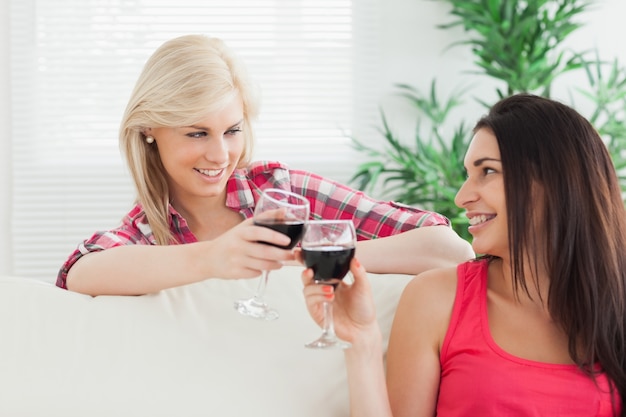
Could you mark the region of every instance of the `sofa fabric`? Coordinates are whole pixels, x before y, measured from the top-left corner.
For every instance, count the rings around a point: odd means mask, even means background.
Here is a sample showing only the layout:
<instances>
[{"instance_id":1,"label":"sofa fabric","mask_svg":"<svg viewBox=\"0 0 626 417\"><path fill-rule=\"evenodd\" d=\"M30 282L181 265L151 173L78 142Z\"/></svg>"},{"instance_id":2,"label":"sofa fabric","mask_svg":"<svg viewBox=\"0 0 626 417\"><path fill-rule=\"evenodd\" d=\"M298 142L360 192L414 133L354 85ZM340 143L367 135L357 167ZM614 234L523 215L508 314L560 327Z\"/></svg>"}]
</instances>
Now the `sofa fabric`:
<instances>
[{"instance_id":1,"label":"sofa fabric","mask_svg":"<svg viewBox=\"0 0 626 417\"><path fill-rule=\"evenodd\" d=\"M242 316L233 309L233 301L253 295L259 280L228 280L212 279L143 296L89 296L66 291L47 283L23 277L1 277L0 283L0 416L23 417L160 417L231 416L344 417L349 415L347 384L342 352L309 350L303 346L321 333L305 309L300 278L301 267L287 266L271 273L266 294L266 301L280 312L279 320L268 322ZM397 301L410 276L369 274L386 346Z\"/></svg>"}]
</instances>

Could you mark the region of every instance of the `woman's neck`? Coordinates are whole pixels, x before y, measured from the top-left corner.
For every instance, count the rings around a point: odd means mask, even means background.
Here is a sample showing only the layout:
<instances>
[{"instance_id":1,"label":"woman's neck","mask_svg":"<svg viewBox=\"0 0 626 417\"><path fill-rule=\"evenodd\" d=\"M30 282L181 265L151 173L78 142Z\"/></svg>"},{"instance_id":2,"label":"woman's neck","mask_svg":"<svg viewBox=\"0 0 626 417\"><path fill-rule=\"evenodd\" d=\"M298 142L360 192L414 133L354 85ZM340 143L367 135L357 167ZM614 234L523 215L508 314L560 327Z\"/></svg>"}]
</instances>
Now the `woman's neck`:
<instances>
[{"instance_id":1,"label":"woman's neck","mask_svg":"<svg viewBox=\"0 0 626 417\"><path fill-rule=\"evenodd\" d=\"M220 235L235 226L243 220L241 214L227 207L225 203L226 199L225 195L216 198L198 199L188 201L177 199L172 199L171 204L174 209L185 219L189 228L199 241L210 240Z\"/></svg>"},{"instance_id":2,"label":"woman's neck","mask_svg":"<svg viewBox=\"0 0 626 417\"><path fill-rule=\"evenodd\" d=\"M521 302L529 302L539 305L543 308L547 308L547 301L549 290L550 280L546 269L541 262L536 266L529 262L525 262L522 268L522 274L521 281L517 287L514 286L513 272L511 266L512 265L509 259L498 258L492 262L493 280L489 285L494 287L492 289L517 299ZM526 291L522 286L525 285Z\"/></svg>"}]
</instances>

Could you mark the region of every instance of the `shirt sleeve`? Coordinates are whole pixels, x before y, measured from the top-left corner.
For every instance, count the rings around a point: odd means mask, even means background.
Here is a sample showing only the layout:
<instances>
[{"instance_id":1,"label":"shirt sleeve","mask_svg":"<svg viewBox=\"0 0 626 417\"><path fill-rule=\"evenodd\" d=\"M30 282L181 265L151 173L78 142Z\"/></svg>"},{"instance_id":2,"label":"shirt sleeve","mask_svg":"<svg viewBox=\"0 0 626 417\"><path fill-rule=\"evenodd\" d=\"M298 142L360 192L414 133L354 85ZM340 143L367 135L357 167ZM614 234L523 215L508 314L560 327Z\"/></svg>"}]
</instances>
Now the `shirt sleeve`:
<instances>
[{"instance_id":1,"label":"shirt sleeve","mask_svg":"<svg viewBox=\"0 0 626 417\"><path fill-rule=\"evenodd\" d=\"M118 228L110 231L97 232L88 239L79 244L77 248L68 258L62 266L57 276L56 285L62 288L67 289L66 281L68 272L73 265L83 256L89 253L126 245L137 244L152 244L149 238L139 229L126 222Z\"/></svg>"},{"instance_id":2,"label":"shirt sleeve","mask_svg":"<svg viewBox=\"0 0 626 417\"><path fill-rule=\"evenodd\" d=\"M383 201L374 199L362 192L342 184L306 171L290 170L290 180L293 191L301 194L308 198L311 204L311 219L352 219L356 229L358 240L369 240L389 236L407 231L415 228L442 225L450 227L450 221L444 216L435 212L420 209L391 201Z\"/></svg>"}]
</instances>

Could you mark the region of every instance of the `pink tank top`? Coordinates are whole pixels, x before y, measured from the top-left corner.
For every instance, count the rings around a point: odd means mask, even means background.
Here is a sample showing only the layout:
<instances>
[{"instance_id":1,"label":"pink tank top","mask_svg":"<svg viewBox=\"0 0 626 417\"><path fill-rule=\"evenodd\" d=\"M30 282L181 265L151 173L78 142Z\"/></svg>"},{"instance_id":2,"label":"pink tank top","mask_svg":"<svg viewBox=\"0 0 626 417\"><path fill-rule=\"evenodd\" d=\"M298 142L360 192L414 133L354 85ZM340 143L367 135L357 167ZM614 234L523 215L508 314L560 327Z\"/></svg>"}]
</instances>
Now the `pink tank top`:
<instances>
[{"instance_id":1,"label":"pink tank top","mask_svg":"<svg viewBox=\"0 0 626 417\"><path fill-rule=\"evenodd\" d=\"M437 405L437 417L490 417L526 416L609 417L620 414L621 403L616 393L616 415L613 411L607 376L600 374L597 378L597 384L573 365L543 363L516 357L502 350L492 339L488 323L486 293L488 260L465 262L458 267L458 285L449 328L445 337L440 355L441 369L440 392Z\"/></svg>"}]
</instances>

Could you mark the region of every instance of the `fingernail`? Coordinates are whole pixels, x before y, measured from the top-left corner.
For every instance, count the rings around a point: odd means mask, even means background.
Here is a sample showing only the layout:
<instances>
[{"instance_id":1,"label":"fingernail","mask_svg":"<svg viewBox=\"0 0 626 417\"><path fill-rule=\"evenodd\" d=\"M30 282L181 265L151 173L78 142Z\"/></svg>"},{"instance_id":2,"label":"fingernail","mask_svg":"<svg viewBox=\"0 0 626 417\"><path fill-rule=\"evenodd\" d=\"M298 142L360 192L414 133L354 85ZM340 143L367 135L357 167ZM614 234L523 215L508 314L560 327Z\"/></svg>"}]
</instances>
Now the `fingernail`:
<instances>
[{"instance_id":1,"label":"fingernail","mask_svg":"<svg viewBox=\"0 0 626 417\"><path fill-rule=\"evenodd\" d=\"M322 288L322 292L326 294L331 294L332 296L333 291L333 287L330 285L323 285Z\"/></svg>"},{"instance_id":2,"label":"fingernail","mask_svg":"<svg viewBox=\"0 0 626 417\"><path fill-rule=\"evenodd\" d=\"M355 266L359 268L361 267L361 265L358 259L357 258L353 258L355 259Z\"/></svg>"},{"instance_id":3,"label":"fingernail","mask_svg":"<svg viewBox=\"0 0 626 417\"><path fill-rule=\"evenodd\" d=\"M333 298L334 294L330 293L326 294L324 294L324 296L325 298L330 300L331 299Z\"/></svg>"}]
</instances>

